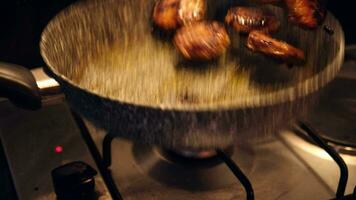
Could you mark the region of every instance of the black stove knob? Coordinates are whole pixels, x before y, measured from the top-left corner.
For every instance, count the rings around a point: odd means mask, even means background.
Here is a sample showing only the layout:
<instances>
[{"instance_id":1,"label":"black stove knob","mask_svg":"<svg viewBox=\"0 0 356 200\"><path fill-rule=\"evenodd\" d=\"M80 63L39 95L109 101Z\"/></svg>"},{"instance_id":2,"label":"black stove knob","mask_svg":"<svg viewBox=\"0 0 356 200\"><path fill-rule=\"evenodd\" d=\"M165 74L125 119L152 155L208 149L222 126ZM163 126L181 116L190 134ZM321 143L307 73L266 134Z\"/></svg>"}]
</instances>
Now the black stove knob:
<instances>
[{"instance_id":1,"label":"black stove knob","mask_svg":"<svg viewBox=\"0 0 356 200\"><path fill-rule=\"evenodd\" d=\"M95 180L94 178L97 173L97 171L87 164L80 161L75 161L77 162L72 162L56 168L51 172L54 189L58 199L61 200L83 200L92 199L95 195Z\"/></svg>"}]
</instances>

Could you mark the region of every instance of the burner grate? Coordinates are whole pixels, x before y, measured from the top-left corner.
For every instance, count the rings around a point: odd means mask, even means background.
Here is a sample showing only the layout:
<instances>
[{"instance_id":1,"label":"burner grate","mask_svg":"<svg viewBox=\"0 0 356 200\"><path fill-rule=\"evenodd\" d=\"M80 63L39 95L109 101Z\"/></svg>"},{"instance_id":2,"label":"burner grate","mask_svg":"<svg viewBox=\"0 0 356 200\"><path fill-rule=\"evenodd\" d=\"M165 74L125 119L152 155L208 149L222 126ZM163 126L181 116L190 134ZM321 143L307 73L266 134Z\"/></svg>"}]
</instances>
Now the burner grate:
<instances>
[{"instance_id":1,"label":"burner grate","mask_svg":"<svg viewBox=\"0 0 356 200\"><path fill-rule=\"evenodd\" d=\"M123 200L118 188L115 183L112 177L107 165L109 164L110 167L111 157L109 161L104 162L104 157L105 156L101 157L100 153L95 144L95 143L91 137L89 132L84 122L80 116L73 111L72 112L72 116L73 114L74 119L77 124L83 138L83 139L87 145L89 150L92 155L97 166L106 184L110 194L113 199L114 200ZM111 156L110 145L111 144L107 144L103 146L105 147L103 148L109 148L109 149L106 149L106 155L105 159L107 159L107 156Z\"/></svg>"},{"instance_id":2,"label":"burner grate","mask_svg":"<svg viewBox=\"0 0 356 200\"><path fill-rule=\"evenodd\" d=\"M111 145L114 138L108 134L104 137L103 144L103 155L101 156L99 151L96 146L84 122L80 116L73 111L72 110L72 114L80 130L81 134L89 149L108 188L111 195L114 200L123 200L122 196L119 191L119 190L114 181L109 168L111 165L112 158ZM305 131L306 134L320 147L328 153L337 164L340 170L340 176L336 194L336 198L332 200L356 200L356 186L353 194L345 195L345 191L347 183L348 177L348 169L344 161L339 154L320 137L319 134L308 125L306 123L299 121L298 126ZM217 154L218 158L222 160L228 167L245 189L246 195L246 200L254 200L254 192L252 184L248 178L237 165L225 152L221 150L217 150Z\"/></svg>"},{"instance_id":3,"label":"burner grate","mask_svg":"<svg viewBox=\"0 0 356 200\"><path fill-rule=\"evenodd\" d=\"M246 192L246 199L249 200L253 200L254 198L254 193L252 185L249 180L241 170L236 164L236 163L227 156L223 151L219 150L217 150L218 155L220 159L224 161L224 162L234 174L239 181L240 181L244 188Z\"/></svg>"},{"instance_id":4,"label":"burner grate","mask_svg":"<svg viewBox=\"0 0 356 200\"><path fill-rule=\"evenodd\" d=\"M111 166L112 162L111 145L114 138L110 134L106 134L103 140L103 157L102 161L103 165L105 168L109 168Z\"/></svg>"},{"instance_id":5,"label":"burner grate","mask_svg":"<svg viewBox=\"0 0 356 200\"><path fill-rule=\"evenodd\" d=\"M330 146L318 135L316 131L311 128L310 126L303 122L299 121L298 123L299 127L303 129L314 142L320 147L327 152L332 159L336 162L339 167L340 171L340 176L336 194L336 199L340 199L345 196L345 191L347 183L348 177L348 169L346 164L339 154Z\"/></svg>"}]
</instances>

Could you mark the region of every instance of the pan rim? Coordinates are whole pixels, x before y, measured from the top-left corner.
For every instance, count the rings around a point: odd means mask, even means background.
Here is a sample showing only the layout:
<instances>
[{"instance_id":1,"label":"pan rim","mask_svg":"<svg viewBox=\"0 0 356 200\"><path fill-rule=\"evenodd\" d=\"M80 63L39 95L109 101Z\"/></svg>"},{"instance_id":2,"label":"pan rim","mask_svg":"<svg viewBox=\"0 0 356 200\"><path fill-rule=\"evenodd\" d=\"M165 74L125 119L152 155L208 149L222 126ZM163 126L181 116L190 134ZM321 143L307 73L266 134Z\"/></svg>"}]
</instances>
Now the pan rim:
<instances>
[{"instance_id":1,"label":"pan rim","mask_svg":"<svg viewBox=\"0 0 356 200\"><path fill-rule=\"evenodd\" d=\"M53 74L55 79L69 83L72 87L111 101L117 103L140 107L146 107L154 109L193 112L233 110L241 109L256 108L276 105L295 101L296 100L307 96L319 90L332 80L340 70L344 59L345 45L344 33L338 20L329 11L327 17L331 17L335 20L340 32L338 51L335 57L323 70L307 79L303 80L292 86L261 95L250 96L247 98L240 98L236 101L226 100L212 103L184 104L163 104L155 103L157 104L131 102L111 97L111 96L102 94L95 90L91 90L76 83L58 71L56 67L47 56L46 45L47 37L53 30L53 24L57 21L66 19L66 12L67 12L84 2L80 2L71 5L55 16L47 25L41 34L40 45L40 53L47 66L46 66ZM314 87L307 87L311 85L317 85Z\"/></svg>"}]
</instances>

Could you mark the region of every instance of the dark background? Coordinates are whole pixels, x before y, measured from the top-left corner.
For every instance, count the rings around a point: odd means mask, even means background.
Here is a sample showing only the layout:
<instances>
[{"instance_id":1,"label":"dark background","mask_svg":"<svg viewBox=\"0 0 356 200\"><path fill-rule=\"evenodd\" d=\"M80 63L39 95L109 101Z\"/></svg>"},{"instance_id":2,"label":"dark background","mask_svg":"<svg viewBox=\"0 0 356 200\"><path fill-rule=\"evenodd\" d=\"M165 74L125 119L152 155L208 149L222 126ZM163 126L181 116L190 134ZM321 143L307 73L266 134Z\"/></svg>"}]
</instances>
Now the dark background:
<instances>
[{"instance_id":1,"label":"dark background","mask_svg":"<svg viewBox=\"0 0 356 200\"><path fill-rule=\"evenodd\" d=\"M51 18L62 9L76 1L74 0L0 0L0 52L0 61L19 64L31 68L44 65L39 52L39 41L41 32ZM335 0L329 0L326 7L339 19L344 28L347 44L356 43L356 39L355 35L356 31L353 25L356 18L354 14L356 15L355 8L353 7L354 1L350 0L339 1Z\"/></svg>"}]
</instances>

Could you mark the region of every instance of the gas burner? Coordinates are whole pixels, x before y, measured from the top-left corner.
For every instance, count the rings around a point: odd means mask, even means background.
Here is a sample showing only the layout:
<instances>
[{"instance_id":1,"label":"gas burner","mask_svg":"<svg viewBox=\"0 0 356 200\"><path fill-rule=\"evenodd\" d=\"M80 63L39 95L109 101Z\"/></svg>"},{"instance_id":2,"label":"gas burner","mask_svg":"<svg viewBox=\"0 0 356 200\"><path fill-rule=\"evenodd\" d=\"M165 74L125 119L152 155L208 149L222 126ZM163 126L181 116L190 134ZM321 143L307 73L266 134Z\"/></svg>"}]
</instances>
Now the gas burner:
<instances>
[{"instance_id":1,"label":"gas burner","mask_svg":"<svg viewBox=\"0 0 356 200\"><path fill-rule=\"evenodd\" d=\"M115 185L123 199L152 199L159 200L176 198L193 200L200 199L210 200L253 199L253 195L258 199L277 199L286 196L302 199L304 192L315 193L316 188L319 192L319 196L325 199L332 194L320 188L324 185L318 185L318 180L308 174L308 169L296 163L294 157L277 138L269 138L268 142L255 144L247 142L236 144L230 154L227 149L223 151L217 149L217 155L205 159L191 158L184 156L177 152L150 145L136 143L120 138L112 138L105 131L95 127L91 122L85 120L90 135L95 141L97 147L103 150L104 163L109 163L108 168ZM112 158L110 162L105 161L108 157ZM310 187L305 187L306 180ZM110 153L104 153L111 149ZM302 194L299 189L303 190Z\"/></svg>"},{"instance_id":2,"label":"gas burner","mask_svg":"<svg viewBox=\"0 0 356 200\"><path fill-rule=\"evenodd\" d=\"M161 148L157 148L158 153L168 160L173 161L171 162L184 163L188 162L191 163L193 162L198 163L202 163L211 162L219 160L217 150L215 149L177 149L173 150L171 149ZM229 146L223 150L228 156L232 155L234 150L234 146Z\"/></svg>"},{"instance_id":3,"label":"gas burner","mask_svg":"<svg viewBox=\"0 0 356 200\"><path fill-rule=\"evenodd\" d=\"M204 160L213 158L217 156L217 153L215 149L205 150L183 150L173 150L163 149L161 153L165 155L169 158L179 157L184 160L184 159L191 160Z\"/></svg>"},{"instance_id":4,"label":"gas burner","mask_svg":"<svg viewBox=\"0 0 356 200\"><path fill-rule=\"evenodd\" d=\"M189 150L173 151L143 144L134 144L132 148L132 154L137 165L142 171L145 174L159 182L167 185L193 191L198 190L214 190L226 187L236 183L236 178L223 162L215 150L195 151ZM223 151L232 159L241 159L242 162L239 166L244 169L251 169L243 172L248 174L254 165L253 153L252 149L246 148L231 147Z\"/></svg>"}]
</instances>

